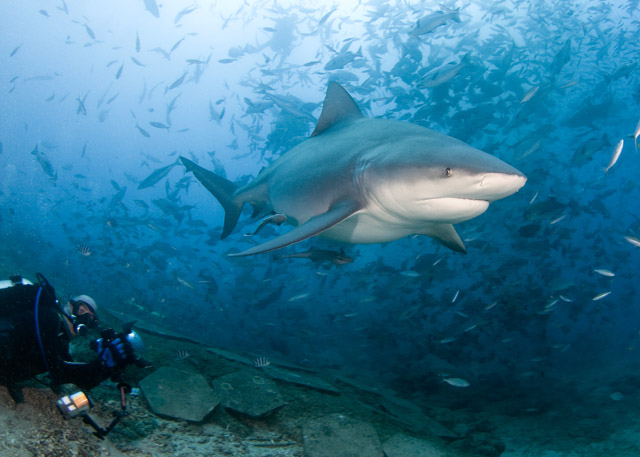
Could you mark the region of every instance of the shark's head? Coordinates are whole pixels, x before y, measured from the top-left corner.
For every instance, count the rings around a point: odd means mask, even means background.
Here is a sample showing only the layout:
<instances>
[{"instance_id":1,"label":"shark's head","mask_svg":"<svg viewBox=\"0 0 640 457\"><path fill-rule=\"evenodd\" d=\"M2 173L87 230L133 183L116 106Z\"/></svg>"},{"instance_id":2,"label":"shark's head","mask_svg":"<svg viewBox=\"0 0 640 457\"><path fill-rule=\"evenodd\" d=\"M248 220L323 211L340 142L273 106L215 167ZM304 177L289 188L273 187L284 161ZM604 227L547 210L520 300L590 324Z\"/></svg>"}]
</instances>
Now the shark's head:
<instances>
[{"instance_id":1,"label":"shark's head","mask_svg":"<svg viewBox=\"0 0 640 457\"><path fill-rule=\"evenodd\" d=\"M462 142L429 131L429 137L409 140L402 148L411 148L411 154L389 155L368 168L365 182L369 197L369 204L387 213L390 217L405 221L447 223L455 224L475 217L486 211L490 202L504 198L518 191L527 182L524 174L496 157L471 147Z\"/></svg>"}]
</instances>

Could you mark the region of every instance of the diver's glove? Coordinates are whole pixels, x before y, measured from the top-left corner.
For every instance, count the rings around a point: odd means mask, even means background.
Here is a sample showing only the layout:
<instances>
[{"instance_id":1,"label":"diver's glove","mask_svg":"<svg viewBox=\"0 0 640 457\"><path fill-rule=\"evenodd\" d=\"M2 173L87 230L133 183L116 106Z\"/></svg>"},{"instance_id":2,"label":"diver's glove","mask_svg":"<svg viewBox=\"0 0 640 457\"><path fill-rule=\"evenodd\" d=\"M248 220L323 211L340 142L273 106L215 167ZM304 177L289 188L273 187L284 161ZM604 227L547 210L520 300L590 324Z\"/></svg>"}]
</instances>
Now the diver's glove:
<instances>
[{"instance_id":1,"label":"diver's glove","mask_svg":"<svg viewBox=\"0 0 640 457\"><path fill-rule=\"evenodd\" d=\"M124 368L129 363L125 343L120 338L116 338L111 341L106 341L103 337L95 341L95 349L99 357L108 368Z\"/></svg>"}]
</instances>

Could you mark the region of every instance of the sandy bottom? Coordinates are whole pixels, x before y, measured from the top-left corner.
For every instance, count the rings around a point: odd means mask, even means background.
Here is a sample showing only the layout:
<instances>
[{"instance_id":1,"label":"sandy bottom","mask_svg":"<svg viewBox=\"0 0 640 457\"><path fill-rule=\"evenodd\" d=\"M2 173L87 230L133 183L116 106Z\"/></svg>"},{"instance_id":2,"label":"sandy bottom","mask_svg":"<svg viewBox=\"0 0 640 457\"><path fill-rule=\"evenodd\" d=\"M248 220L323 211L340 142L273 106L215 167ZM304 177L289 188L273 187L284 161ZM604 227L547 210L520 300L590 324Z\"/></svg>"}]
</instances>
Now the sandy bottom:
<instances>
[{"instance_id":1,"label":"sandy bottom","mask_svg":"<svg viewBox=\"0 0 640 457\"><path fill-rule=\"evenodd\" d=\"M307 420L337 411L368 421L374 425L382 441L398 431L413 434L398 425L368 414L343 395L329 397L313 391L296 392L292 399L290 389L282 389L291 402L272 416L260 421L232 414L219 407L200 424L160 418L150 413L143 397L129 398L130 413L104 441L94 437L93 430L78 419L64 419L55 408L56 396L50 390L38 387L26 387L24 404L15 405L4 388L0 388L0 455L13 457L32 456L185 456L256 456L267 457L304 456L301 426ZM583 457L594 456L637 457L640 453L640 422L634 408L624 413L607 410L594 411L591 417L584 416L569 425L552 413L527 417L509 417L484 413L475 415L465 414L455 429L469 427L466 453L457 450L453 443L445 443L452 451L442 455L487 455L481 450L473 451L472 438L480 425L491 428L491 434L506 445L502 457ZM110 413L118 407L112 387L100 387L91 392L94 399L105 398L104 402L97 404L90 414L103 425L108 424ZM608 425L604 425L603 416L610 418ZM420 436L428 441L437 438Z\"/></svg>"},{"instance_id":2,"label":"sandy bottom","mask_svg":"<svg viewBox=\"0 0 640 457\"><path fill-rule=\"evenodd\" d=\"M590 394L601 397L600 403L586 402L544 411L506 415L507 405L489 405L485 408L422 408L428 415L461 437L457 439L444 439L420 433L380 412L378 395L340 384L341 394L335 395L283 382L277 383L286 405L265 419L255 419L218 407L199 424L159 417L151 412L143 395L128 397L128 414L104 441L95 437L91 428L78 419L64 419L55 406L58 396L40 384L33 382L24 385L25 402L16 406L4 387L0 387L0 456L172 456L303 457L304 453L303 424L333 414L342 414L373 425L382 443L398 432L436 443L441 450L440 457L468 456L541 457L640 456L640 395L626 393L622 399L612 399L608 388ZM154 367L169 366L202 374L209 380L247 367L214 354L195 344L172 341L150 335L144 335L147 350L145 356L154 363ZM90 392L95 405L90 414L105 427L119 407L118 391L107 383ZM129 374L134 385L154 370L132 369ZM171 353L178 348L190 352L185 360L172 360Z\"/></svg>"}]
</instances>

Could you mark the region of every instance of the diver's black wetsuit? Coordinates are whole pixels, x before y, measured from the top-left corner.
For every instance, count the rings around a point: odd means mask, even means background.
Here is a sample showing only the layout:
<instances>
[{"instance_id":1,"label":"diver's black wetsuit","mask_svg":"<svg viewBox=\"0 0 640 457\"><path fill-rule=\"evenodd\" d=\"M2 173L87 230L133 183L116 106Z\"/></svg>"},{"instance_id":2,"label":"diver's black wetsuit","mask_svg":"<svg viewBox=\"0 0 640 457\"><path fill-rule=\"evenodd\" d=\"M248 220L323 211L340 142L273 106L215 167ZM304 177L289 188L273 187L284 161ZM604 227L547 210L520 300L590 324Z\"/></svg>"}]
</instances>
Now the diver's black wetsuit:
<instances>
[{"instance_id":1,"label":"diver's black wetsuit","mask_svg":"<svg viewBox=\"0 0 640 457\"><path fill-rule=\"evenodd\" d=\"M16 384L42 373L49 371L54 391L61 384L72 383L84 390L91 389L113 374L102 362L99 358L89 363L73 362L69 352L70 336L66 321L58 307L53 289L49 286L29 285L18 284L14 286L0 290L0 384L6 385L15 401L21 401L21 390ZM38 311L36 320L36 306Z\"/></svg>"}]
</instances>

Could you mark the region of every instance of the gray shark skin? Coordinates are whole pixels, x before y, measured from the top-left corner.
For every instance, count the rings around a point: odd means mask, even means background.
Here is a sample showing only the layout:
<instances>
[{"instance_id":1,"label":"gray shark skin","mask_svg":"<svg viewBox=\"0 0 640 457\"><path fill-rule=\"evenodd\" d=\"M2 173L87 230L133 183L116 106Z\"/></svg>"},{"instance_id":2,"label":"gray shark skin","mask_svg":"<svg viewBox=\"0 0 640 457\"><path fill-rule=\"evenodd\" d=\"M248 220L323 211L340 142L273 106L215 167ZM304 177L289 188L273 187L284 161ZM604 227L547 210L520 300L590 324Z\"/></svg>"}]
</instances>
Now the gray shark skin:
<instances>
[{"instance_id":1,"label":"gray shark skin","mask_svg":"<svg viewBox=\"0 0 640 457\"><path fill-rule=\"evenodd\" d=\"M526 177L518 170L495 157L472 147L456 139L410 123L365 117L345 89L335 82L330 82L319 121L311 137L284 154L258 175L254 181L241 188L181 156L182 164L218 199L225 209L225 219L222 238L228 236L235 227L244 204L249 203L254 207L254 216L280 212L294 228L285 234L232 256L247 256L273 251L317 235L337 241L356 244L389 242L414 234L423 234L434 238L453 251L466 252L466 248L452 225L471 219L485 212L490 202L504 198L518 191L526 183Z\"/></svg>"}]
</instances>

